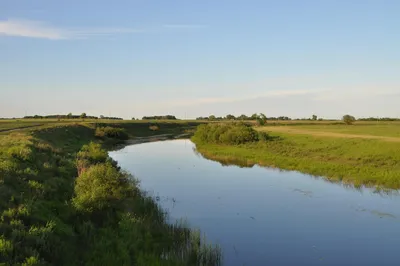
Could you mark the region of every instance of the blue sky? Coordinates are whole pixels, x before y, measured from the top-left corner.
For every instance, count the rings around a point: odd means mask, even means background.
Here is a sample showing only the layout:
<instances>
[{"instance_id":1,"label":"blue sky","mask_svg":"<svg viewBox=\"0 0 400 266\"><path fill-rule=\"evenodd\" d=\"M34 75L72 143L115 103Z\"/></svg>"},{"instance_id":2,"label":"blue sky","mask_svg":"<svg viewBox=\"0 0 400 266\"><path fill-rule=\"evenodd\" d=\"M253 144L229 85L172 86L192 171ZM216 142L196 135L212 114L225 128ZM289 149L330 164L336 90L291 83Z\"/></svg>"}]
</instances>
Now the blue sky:
<instances>
[{"instance_id":1,"label":"blue sky","mask_svg":"<svg viewBox=\"0 0 400 266\"><path fill-rule=\"evenodd\" d=\"M18 117L27 114L86 113L93 115L109 115L127 118L161 114L173 114L181 118L203 116L262 112L269 116L309 117L313 114L327 118L338 118L347 112L358 117L375 116L400 117L400 1L357 0L329 1L206 0L198 1L178 0L162 1L140 0L122 1L40 0L34 1L12 0L0 0L0 117Z\"/></svg>"}]
</instances>

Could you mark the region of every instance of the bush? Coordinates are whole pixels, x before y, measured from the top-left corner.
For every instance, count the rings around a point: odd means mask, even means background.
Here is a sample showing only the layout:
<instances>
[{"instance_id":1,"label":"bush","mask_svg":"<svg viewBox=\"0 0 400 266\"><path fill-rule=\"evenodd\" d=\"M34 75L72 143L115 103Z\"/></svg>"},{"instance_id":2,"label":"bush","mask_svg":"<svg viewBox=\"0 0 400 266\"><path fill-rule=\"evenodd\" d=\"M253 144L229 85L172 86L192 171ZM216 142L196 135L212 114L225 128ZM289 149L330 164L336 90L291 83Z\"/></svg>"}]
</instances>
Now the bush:
<instances>
[{"instance_id":1,"label":"bush","mask_svg":"<svg viewBox=\"0 0 400 266\"><path fill-rule=\"evenodd\" d=\"M124 205L120 203L129 196L130 192L132 192L128 175L119 171L109 163L99 164L91 166L76 179L75 192L75 196L73 200L74 206L79 210L86 211L84 212L100 211L111 208L115 210Z\"/></svg>"},{"instance_id":2,"label":"bush","mask_svg":"<svg viewBox=\"0 0 400 266\"><path fill-rule=\"evenodd\" d=\"M24 161L32 161L33 157L34 159L34 154L32 149L30 147L20 145L22 146L13 146L11 147L7 150L8 156Z\"/></svg>"},{"instance_id":3,"label":"bush","mask_svg":"<svg viewBox=\"0 0 400 266\"><path fill-rule=\"evenodd\" d=\"M121 140L125 140L129 138L129 137L125 129L121 128L117 128L108 126L106 127L97 127L95 132L95 136L99 138L113 138Z\"/></svg>"},{"instance_id":4,"label":"bush","mask_svg":"<svg viewBox=\"0 0 400 266\"><path fill-rule=\"evenodd\" d=\"M91 143L82 147L81 151L78 152L77 156L77 160L86 160L93 164L106 162L107 158L108 160L108 155L106 151L101 148L101 145L93 142L91 142Z\"/></svg>"},{"instance_id":5,"label":"bush","mask_svg":"<svg viewBox=\"0 0 400 266\"><path fill-rule=\"evenodd\" d=\"M222 124L205 124L198 126L193 138L198 141L208 143L229 144L236 145L263 140L267 140L268 136L266 133L260 133L255 130L249 125L242 123L231 123L229 124L226 123Z\"/></svg>"}]
</instances>

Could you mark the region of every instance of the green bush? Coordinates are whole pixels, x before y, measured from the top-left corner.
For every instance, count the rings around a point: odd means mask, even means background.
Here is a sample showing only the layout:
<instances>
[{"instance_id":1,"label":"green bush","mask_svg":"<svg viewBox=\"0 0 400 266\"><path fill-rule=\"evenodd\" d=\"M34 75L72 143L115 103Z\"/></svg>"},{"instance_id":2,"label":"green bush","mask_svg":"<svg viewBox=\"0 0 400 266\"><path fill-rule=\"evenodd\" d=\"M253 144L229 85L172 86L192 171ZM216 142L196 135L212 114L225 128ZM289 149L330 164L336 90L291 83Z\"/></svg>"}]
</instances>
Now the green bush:
<instances>
[{"instance_id":1,"label":"green bush","mask_svg":"<svg viewBox=\"0 0 400 266\"><path fill-rule=\"evenodd\" d=\"M34 154L32 149L29 147L25 145L21 145L19 146L13 146L9 148L7 152L10 157L16 158L23 161L30 161L34 158Z\"/></svg>"},{"instance_id":2,"label":"green bush","mask_svg":"<svg viewBox=\"0 0 400 266\"><path fill-rule=\"evenodd\" d=\"M81 151L78 152L77 156L77 160L86 160L90 162L91 164L102 163L106 162L108 155L106 151L101 148L101 145L93 142L91 142L91 143L82 147Z\"/></svg>"},{"instance_id":3,"label":"green bush","mask_svg":"<svg viewBox=\"0 0 400 266\"><path fill-rule=\"evenodd\" d=\"M206 143L228 144L233 145L237 145L252 142L260 141L269 139L267 133L261 133L256 131L249 125L242 123L225 123L217 124L211 123L209 124L205 124L198 126L193 138L198 141Z\"/></svg>"},{"instance_id":4,"label":"green bush","mask_svg":"<svg viewBox=\"0 0 400 266\"><path fill-rule=\"evenodd\" d=\"M125 129L107 126L105 127L97 127L95 132L95 136L99 138L112 138L121 140L125 140L129 138L129 137Z\"/></svg>"},{"instance_id":5,"label":"green bush","mask_svg":"<svg viewBox=\"0 0 400 266\"><path fill-rule=\"evenodd\" d=\"M132 192L128 175L119 171L109 163L104 164L99 164L91 166L76 179L75 192L76 195L73 200L74 205L78 209L86 212L99 211L111 208L115 209L122 205L124 199L128 197L131 192Z\"/></svg>"}]
</instances>

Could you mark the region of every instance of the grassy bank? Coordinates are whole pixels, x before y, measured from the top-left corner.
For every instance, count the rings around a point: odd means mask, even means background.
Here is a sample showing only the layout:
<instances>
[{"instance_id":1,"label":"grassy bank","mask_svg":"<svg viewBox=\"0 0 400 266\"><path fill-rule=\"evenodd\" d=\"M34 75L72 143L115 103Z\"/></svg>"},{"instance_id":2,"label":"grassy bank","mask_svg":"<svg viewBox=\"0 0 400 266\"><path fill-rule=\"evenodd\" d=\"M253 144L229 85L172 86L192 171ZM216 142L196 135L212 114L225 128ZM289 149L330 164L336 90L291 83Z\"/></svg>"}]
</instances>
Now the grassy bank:
<instances>
[{"instance_id":1,"label":"grassy bank","mask_svg":"<svg viewBox=\"0 0 400 266\"><path fill-rule=\"evenodd\" d=\"M100 144L121 142L125 138L137 135L157 134L153 131L164 132L181 132L187 130L186 125L159 125L158 130L150 129L148 124L140 124L139 128L126 123L117 130L104 129L113 125L87 123L83 124L59 124L55 125L48 124L0 134L0 265L183 265L220 265L220 253L218 248L204 244L198 232L191 230L184 224L169 225L166 215L151 198L137 188L137 183L133 177L121 170L118 166L107 154Z\"/></svg>"},{"instance_id":2,"label":"grassy bank","mask_svg":"<svg viewBox=\"0 0 400 266\"><path fill-rule=\"evenodd\" d=\"M195 135L193 139L197 146L197 150L207 158L219 161L225 164L258 165L281 168L288 170L294 170L313 175L326 177L327 179L349 183L359 186L361 185L400 189L400 142L394 142L382 140L346 137L329 137L316 135L298 134L294 131L290 133L274 132L269 132L268 128L260 128L260 130L269 133L269 141L253 141L238 145L215 143L205 141ZM357 131L361 130L353 125L353 128ZM393 128L390 135L394 134ZM324 130L328 130L326 125Z\"/></svg>"}]
</instances>

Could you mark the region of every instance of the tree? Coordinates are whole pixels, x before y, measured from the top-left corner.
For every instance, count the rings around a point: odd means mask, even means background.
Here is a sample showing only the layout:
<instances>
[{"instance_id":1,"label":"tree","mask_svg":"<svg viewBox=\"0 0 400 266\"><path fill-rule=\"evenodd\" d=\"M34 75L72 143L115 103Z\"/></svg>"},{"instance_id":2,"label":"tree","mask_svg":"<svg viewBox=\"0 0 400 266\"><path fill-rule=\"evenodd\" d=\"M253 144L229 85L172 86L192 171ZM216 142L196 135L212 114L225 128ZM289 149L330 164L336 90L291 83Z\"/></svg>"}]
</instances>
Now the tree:
<instances>
[{"instance_id":1,"label":"tree","mask_svg":"<svg viewBox=\"0 0 400 266\"><path fill-rule=\"evenodd\" d=\"M316 121L317 119L317 115L312 115L312 120Z\"/></svg>"},{"instance_id":2,"label":"tree","mask_svg":"<svg viewBox=\"0 0 400 266\"><path fill-rule=\"evenodd\" d=\"M87 117L86 113L82 113L80 116L80 118L85 119Z\"/></svg>"},{"instance_id":3,"label":"tree","mask_svg":"<svg viewBox=\"0 0 400 266\"><path fill-rule=\"evenodd\" d=\"M104 119L104 116L102 115L100 115L100 119Z\"/></svg>"},{"instance_id":4,"label":"tree","mask_svg":"<svg viewBox=\"0 0 400 266\"><path fill-rule=\"evenodd\" d=\"M241 115L237 118L240 120L248 120L248 117L244 114Z\"/></svg>"},{"instance_id":5,"label":"tree","mask_svg":"<svg viewBox=\"0 0 400 266\"><path fill-rule=\"evenodd\" d=\"M136 120L135 117L132 117L132 120Z\"/></svg>"},{"instance_id":6,"label":"tree","mask_svg":"<svg viewBox=\"0 0 400 266\"><path fill-rule=\"evenodd\" d=\"M260 126L262 126L266 124L267 120L267 118L264 114L260 113L257 117L257 124Z\"/></svg>"},{"instance_id":7,"label":"tree","mask_svg":"<svg viewBox=\"0 0 400 266\"><path fill-rule=\"evenodd\" d=\"M345 124L350 125L354 123L356 119L354 118L356 117L346 114L348 115L344 115L342 119Z\"/></svg>"},{"instance_id":8,"label":"tree","mask_svg":"<svg viewBox=\"0 0 400 266\"><path fill-rule=\"evenodd\" d=\"M209 120L214 121L212 120L216 120L216 119L215 115L210 115L209 118Z\"/></svg>"},{"instance_id":9,"label":"tree","mask_svg":"<svg viewBox=\"0 0 400 266\"><path fill-rule=\"evenodd\" d=\"M235 120L236 119L234 115L228 114L226 117L227 120Z\"/></svg>"},{"instance_id":10,"label":"tree","mask_svg":"<svg viewBox=\"0 0 400 266\"><path fill-rule=\"evenodd\" d=\"M73 113L68 113L67 118L70 119L71 119L73 115L71 114Z\"/></svg>"},{"instance_id":11,"label":"tree","mask_svg":"<svg viewBox=\"0 0 400 266\"><path fill-rule=\"evenodd\" d=\"M253 120L257 120L258 116L258 115L259 114L255 113L250 117L252 121Z\"/></svg>"}]
</instances>

